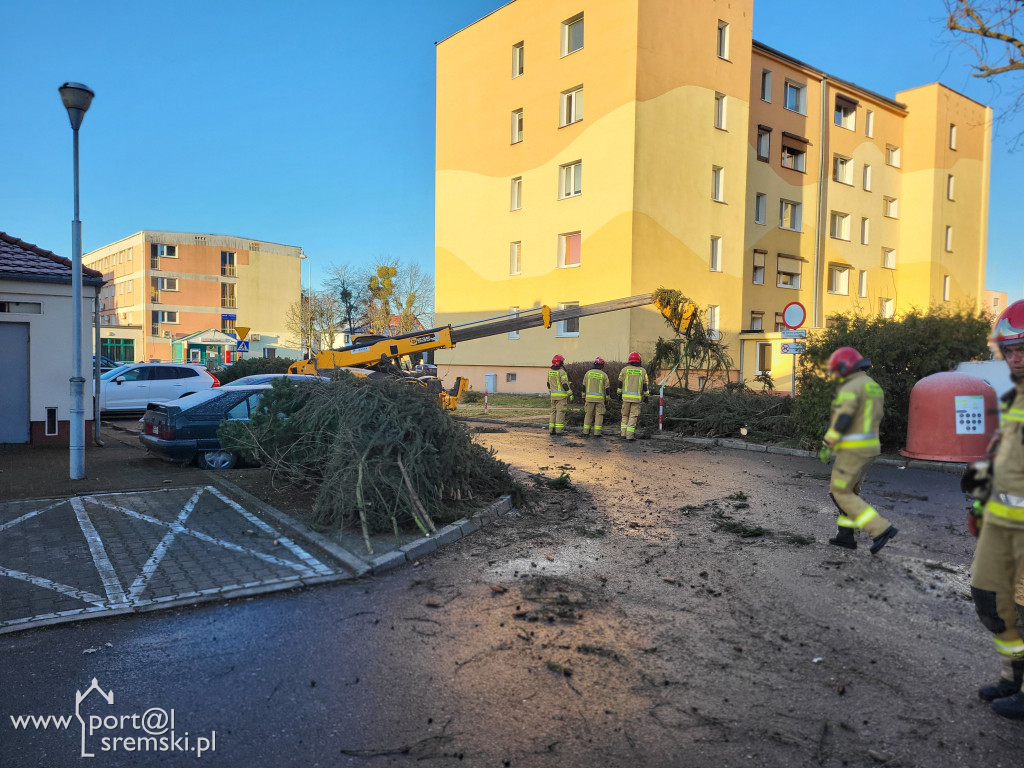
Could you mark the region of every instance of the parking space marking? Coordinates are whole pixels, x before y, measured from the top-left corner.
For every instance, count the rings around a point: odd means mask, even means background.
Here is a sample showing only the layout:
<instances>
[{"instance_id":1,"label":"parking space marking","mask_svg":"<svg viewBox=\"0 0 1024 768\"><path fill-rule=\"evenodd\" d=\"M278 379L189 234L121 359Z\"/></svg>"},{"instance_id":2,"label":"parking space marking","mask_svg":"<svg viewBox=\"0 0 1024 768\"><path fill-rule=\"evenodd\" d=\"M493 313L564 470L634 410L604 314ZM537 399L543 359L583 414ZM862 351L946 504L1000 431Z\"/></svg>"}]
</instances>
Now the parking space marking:
<instances>
[{"instance_id":1,"label":"parking space marking","mask_svg":"<svg viewBox=\"0 0 1024 768\"><path fill-rule=\"evenodd\" d=\"M106 602L104 597L41 577L28 574L24 572L6 568L0 566L0 575L19 580L80 600L91 603L97 606L106 607Z\"/></svg>"},{"instance_id":2,"label":"parking space marking","mask_svg":"<svg viewBox=\"0 0 1024 768\"><path fill-rule=\"evenodd\" d=\"M129 596L136 599L145 589L150 579L168 550L176 535L176 531L172 528L160 542L129 589ZM199 489L193 495L177 517L177 522L182 525L194 508L203 490Z\"/></svg>"},{"instance_id":3,"label":"parking space marking","mask_svg":"<svg viewBox=\"0 0 1024 768\"><path fill-rule=\"evenodd\" d=\"M26 521L63 503L64 503L64 500L60 500L40 509L34 510L6 523L0 525L0 532Z\"/></svg>"},{"instance_id":4,"label":"parking space marking","mask_svg":"<svg viewBox=\"0 0 1024 768\"><path fill-rule=\"evenodd\" d=\"M106 552L104 545L85 508L83 498L73 497L70 502L90 550L95 565L105 589L108 601L113 606L122 605L128 602L127 597Z\"/></svg>"}]
</instances>

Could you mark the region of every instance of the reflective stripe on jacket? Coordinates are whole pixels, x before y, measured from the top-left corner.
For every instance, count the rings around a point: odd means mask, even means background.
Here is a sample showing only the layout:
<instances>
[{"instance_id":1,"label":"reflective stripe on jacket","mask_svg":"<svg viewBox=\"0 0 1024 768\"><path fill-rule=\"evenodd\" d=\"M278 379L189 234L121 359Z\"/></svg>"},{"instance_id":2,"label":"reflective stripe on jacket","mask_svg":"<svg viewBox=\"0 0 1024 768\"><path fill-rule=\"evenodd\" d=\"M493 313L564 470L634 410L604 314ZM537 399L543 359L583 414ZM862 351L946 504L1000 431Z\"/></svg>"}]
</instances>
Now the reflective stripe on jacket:
<instances>
[{"instance_id":1,"label":"reflective stripe on jacket","mask_svg":"<svg viewBox=\"0 0 1024 768\"><path fill-rule=\"evenodd\" d=\"M1008 404L1001 402L1001 423L999 428L1000 438L993 462L993 485L991 497L984 506L984 520L1006 527L1024 528L1024 381L1016 382L1013 400Z\"/></svg>"},{"instance_id":2,"label":"reflective stripe on jacket","mask_svg":"<svg viewBox=\"0 0 1024 768\"><path fill-rule=\"evenodd\" d=\"M620 373L618 391L624 401L640 401L645 396L649 395L649 380L646 370L638 366L630 365L623 368Z\"/></svg>"},{"instance_id":3,"label":"reflective stripe on jacket","mask_svg":"<svg viewBox=\"0 0 1024 768\"><path fill-rule=\"evenodd\" d=\"M606 398L610 385L610 380L606 373L600 369L594 368L587 372L585 379L585 399L588 401L602 401Z\"/></svg>"},{"instance_id":4,"label":"reflective stripe on jacket","mask_svg":"<svg viewBox=\"0 0 1024 768\"><path fill-rule=\"evenodd\" d=\"M832 403L830 426L824 437L824 442L837 450L859 450L868 455L880 454L879 427L884 413L884 394L882 388L863 371L858 371L843 380ZM845 432L840 432L835 426L841 415L848 415L851 419L850 425Z\"/></svg>"},{"instance_id":5,"label":"reflective stripe on jacket","mask_svg":"<svg viewBox=\"0 0 1024 768\"><path fill-rule=\"evenodd\" d=\"M555 399L568 397L570 393L570 386L568 377L563 368L549 370L547 380L547 385L551 398Z\"/></svg>"}]
</instances>

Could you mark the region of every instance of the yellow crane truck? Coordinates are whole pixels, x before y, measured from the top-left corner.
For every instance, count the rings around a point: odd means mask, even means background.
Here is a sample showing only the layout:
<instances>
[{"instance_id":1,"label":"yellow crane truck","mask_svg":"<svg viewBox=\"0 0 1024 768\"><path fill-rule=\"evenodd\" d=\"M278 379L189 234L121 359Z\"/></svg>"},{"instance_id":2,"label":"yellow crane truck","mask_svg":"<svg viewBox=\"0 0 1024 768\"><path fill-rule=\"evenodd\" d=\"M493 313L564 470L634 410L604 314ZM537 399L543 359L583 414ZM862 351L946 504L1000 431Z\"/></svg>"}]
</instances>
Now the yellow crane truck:
<instances>
[{"instance_id":1,"label":"yellow crane truck","mask_svg":"<svg viewBox=\"0 0 1024 768\"><path fill-rule=\"evenodd\" d=\"M468 388L468 382L462 377L458 377L451 388L446 390L439 378L402 368L401 361L431 350L453 348L457 343L535 327L550 328L552 324L566 320L647 305L654 301L651 293L598 303L553 310L546 306L455 326L449 325L392 337L368 336L358 338L350 346L321 352L310 358L298 361L289 367L289 373L298 374L323 375L333 370L344 369L358 376L389 375L426 388L437 396L444 410L454 410L462 393ZM658 306L667 317L669 308ZM691 322L693 308L689 307Z\"/></svg>"}]
</instances>

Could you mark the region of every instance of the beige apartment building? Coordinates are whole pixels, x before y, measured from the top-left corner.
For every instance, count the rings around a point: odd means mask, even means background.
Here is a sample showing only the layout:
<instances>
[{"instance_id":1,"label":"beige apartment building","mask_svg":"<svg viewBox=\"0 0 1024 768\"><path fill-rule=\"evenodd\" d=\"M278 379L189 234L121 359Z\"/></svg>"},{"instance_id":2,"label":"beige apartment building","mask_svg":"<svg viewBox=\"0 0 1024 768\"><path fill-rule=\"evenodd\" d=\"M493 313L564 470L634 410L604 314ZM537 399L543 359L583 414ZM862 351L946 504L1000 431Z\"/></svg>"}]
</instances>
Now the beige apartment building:
<instances>
[{"instance_id":1,"label":"beige apartment building","mask_svg":"<svg viewBox=\"0 0 1024 768\"><path fill-rule=\"evenodd\" d=\"M83 264L101 272L105 281L100 297L101 353L116 361L198 361L213 368L241 357L299 357L298 342L287 329L287 310L301 299L302 248L224 235L144 230L83 255ZM248 352L237 350L240 329L247 329Z\"/></svg>"}]
</instances>

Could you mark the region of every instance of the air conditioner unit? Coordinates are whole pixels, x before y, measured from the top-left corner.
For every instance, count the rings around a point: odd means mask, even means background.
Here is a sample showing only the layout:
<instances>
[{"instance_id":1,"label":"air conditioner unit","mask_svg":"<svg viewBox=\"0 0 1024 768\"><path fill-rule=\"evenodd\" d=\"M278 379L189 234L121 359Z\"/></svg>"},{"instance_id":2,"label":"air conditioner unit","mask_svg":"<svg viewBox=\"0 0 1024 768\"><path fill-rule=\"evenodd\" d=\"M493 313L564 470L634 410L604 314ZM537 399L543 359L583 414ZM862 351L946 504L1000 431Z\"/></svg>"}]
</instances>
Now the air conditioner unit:
<instances>
[{"instance_id":1,"label":"air conditioner unit","mask_svg":"<svg viewBox=\"0 0 1024 768\"><path fill-rule=\"evenodd\" d=\"M164 330L161 335L165 338L171 338L172 334L170 330Z\"/></svg>"},{"instance_id":2,"label":"air conditioner unit","mask_svg":"<svg viewBox=\"0 0 1024 768\"><path fill-rule=\"evenodd\" d=\"M257 342L261 341L261 335L259 334L254 333L250 333L248 339L253 342Z\"/></svg>"}]
</instances>

